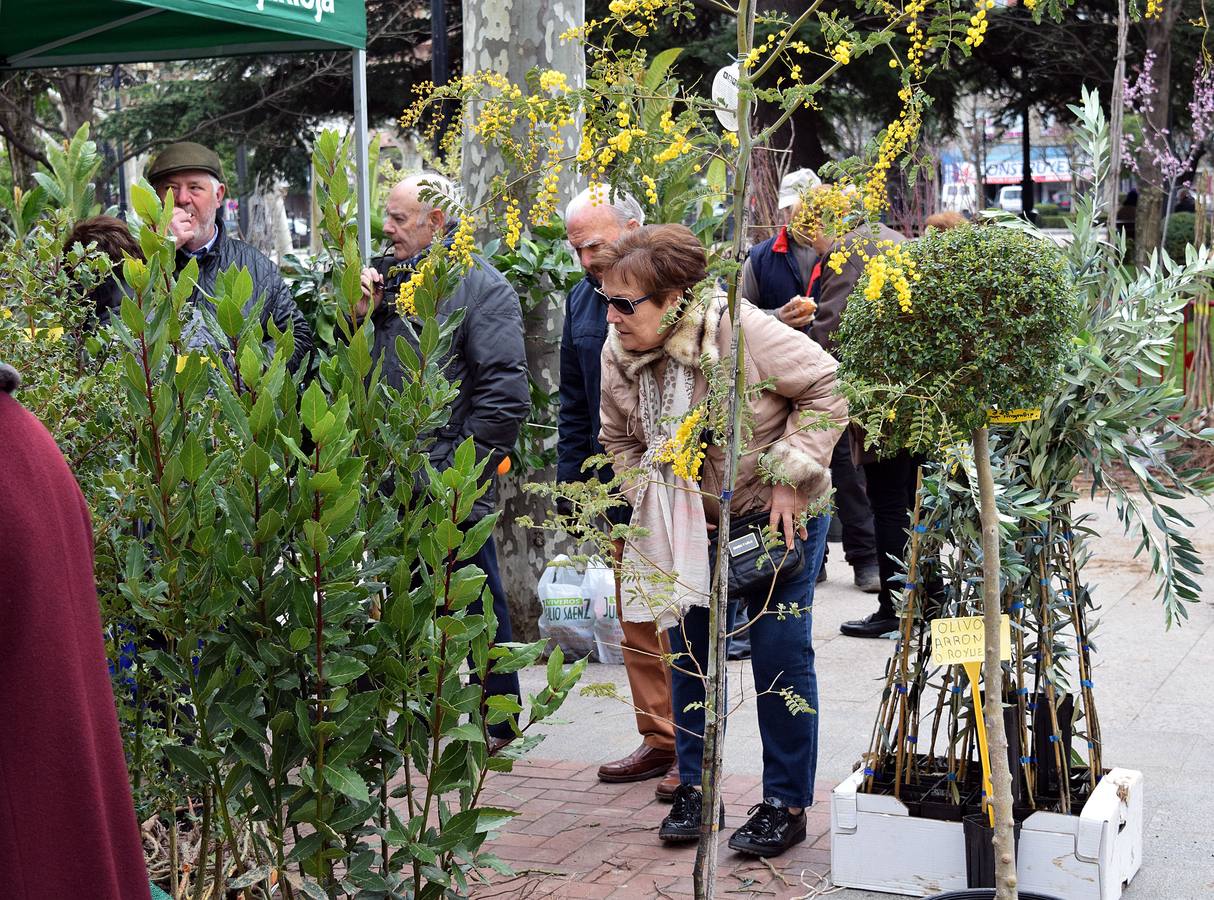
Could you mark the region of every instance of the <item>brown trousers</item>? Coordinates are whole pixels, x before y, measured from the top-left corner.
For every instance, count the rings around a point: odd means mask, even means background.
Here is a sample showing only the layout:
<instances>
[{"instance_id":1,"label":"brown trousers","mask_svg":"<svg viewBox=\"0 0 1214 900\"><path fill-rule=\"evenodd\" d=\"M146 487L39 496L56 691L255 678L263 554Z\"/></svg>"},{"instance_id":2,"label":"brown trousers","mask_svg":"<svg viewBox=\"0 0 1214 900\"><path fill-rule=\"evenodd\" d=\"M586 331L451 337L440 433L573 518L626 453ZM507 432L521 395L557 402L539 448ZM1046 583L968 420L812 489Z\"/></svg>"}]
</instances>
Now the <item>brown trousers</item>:
<instances>
[{"instance_id":1,"label":"brown trousers","mask_svg":"<svg viewBox=\"0 0 1214 900\"><path fill-rule=\"evenodd\" d=\"M670 672L661 655L671 652L666 634L657 630L653 622L628 622L623 619L620 581L616 579L617 613L623 629L623 659L636 713L637 727L645 744L654 748L674 752L675 745L671 695ZM617 541L617 560L622 556L623 542Z\"/></svg>"}]
</instances>

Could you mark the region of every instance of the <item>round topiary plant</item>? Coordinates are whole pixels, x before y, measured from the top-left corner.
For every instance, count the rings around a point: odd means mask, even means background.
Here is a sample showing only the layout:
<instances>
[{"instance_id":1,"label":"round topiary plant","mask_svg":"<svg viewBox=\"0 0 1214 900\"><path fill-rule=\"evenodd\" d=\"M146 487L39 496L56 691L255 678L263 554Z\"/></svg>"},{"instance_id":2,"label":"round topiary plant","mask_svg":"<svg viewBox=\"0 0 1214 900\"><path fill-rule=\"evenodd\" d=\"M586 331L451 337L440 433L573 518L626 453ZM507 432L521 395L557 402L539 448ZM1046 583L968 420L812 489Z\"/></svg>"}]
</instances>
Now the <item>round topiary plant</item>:
<instances>
[{"instance_id":1,"label":"round topiary plant","mask_svg":"<svg viewBox=\"0 0 1214 900\"><path fill-rule=\"evenodd\" d=\"M1057 382L1076 330L1080 298L1057 246L1045 239L1011 228L967 225L944 231L932 230L909 246L893 246L871 260L844 313L837 334L843 376L855 415L865 428L865 443L887 456L902 449L925 453L969 435L973 441L982 527L985 704L997 899L1015 898L1017 885L1012 812L1011 778L1003 720L1004 674L1000 656L1001 595L999 529L987 431L988 422L1018 411L1027 416Z\"/></svg>"},{"instance_id":2,"label":"round topiary plant","mask_svg":"<svg viewBox=\"0 0 1214 900\"><path fill-rule=\"evenodd\" d=\"M870 262L849 301L836 335L842 380L847 384L853 419L865 428L865 443L884 457L903 449L922 454L967 437L973 430L986 424L990 409L1011 410L1033 406L1057 384L1061 364L1070 352L1081 302L1061 252L1052 242L1012 228L966 225L942 231L931 229L922 237Z\"/></svg>"}]
</instances>

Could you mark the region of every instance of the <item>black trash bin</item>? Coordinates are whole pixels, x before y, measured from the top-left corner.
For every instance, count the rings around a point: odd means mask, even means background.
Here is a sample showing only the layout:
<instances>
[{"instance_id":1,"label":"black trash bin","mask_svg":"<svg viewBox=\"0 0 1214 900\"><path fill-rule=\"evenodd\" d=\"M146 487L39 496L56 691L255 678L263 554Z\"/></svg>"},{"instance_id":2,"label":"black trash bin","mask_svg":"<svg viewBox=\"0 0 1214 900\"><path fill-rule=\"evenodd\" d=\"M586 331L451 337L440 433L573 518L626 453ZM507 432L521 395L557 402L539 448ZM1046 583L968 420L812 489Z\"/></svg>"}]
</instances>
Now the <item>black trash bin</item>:
<instances>
[{"instance_id":1,"label":"black trash bin","mask_svg":"<svg viewBox=\"0 0 1214 900\"><path fill-rule=\"evenodd\" d=\"M994 888L972 888L968 890L952 890L945 894L933 894L929 896L925 896L924 900L992 900L994 893ZM1020 900L1063 900L1058 896L1051 894L1035 894L1030 890L1020 890Z\"/></svg>"}]
</instances>

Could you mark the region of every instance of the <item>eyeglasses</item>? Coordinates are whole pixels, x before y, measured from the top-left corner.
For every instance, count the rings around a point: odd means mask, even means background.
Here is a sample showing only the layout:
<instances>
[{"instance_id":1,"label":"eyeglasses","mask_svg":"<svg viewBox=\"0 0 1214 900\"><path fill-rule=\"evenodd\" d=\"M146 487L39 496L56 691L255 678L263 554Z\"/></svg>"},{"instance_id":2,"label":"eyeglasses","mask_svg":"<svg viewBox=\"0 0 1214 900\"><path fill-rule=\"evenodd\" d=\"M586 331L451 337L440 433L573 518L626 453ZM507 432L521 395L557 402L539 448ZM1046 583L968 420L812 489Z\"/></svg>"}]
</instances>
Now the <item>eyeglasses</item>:
<instances>
[{"instance_id":1,"label":"eyeglasses","mask_svg":"<svg viewBox=\"0 0 1214 900\"><path fill-rule=\"evenodd\" d=\"M652 299L653 295L648 294L636 299L609 295L599 286L595 291L602 302L609 305L623 315L630 316L634 314L638 305Z\"/></svg>"}]
</instances>

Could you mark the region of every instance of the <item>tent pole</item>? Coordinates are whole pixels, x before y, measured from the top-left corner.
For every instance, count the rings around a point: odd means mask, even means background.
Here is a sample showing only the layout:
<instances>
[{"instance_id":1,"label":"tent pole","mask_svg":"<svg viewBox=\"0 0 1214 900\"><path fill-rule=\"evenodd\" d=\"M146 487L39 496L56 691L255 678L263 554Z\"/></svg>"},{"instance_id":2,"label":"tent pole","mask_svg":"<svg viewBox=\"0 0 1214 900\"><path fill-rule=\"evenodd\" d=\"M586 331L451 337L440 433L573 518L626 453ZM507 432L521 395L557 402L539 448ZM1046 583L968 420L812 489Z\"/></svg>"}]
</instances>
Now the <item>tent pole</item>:
<instances>
[{"instance_id":1,"label":"tent pole","mask_svg":"<svg viewBox=\"0 0 1214 900\"><path fill-rule=\"evenodd\" d=\"M357 216L360 253L365 264L371 257L369 149L367 107L366 72L366 50L358 49L352 52L354 94L355 148L357 171Z\"/></svg>"}]
</instances>

